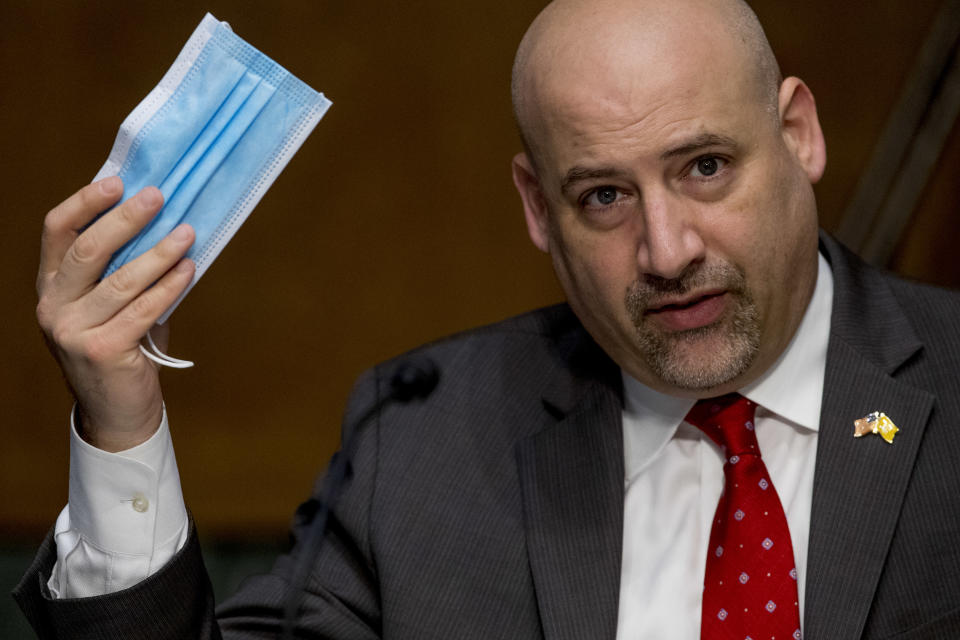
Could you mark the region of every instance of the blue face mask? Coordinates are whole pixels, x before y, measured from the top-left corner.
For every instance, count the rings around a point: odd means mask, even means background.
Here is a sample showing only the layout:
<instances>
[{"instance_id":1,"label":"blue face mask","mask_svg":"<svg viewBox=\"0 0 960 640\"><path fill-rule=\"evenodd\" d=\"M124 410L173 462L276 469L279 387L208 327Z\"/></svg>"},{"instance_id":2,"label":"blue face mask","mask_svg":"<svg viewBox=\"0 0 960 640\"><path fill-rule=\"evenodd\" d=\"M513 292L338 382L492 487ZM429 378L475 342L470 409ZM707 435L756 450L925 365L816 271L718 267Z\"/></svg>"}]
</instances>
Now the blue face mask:
<instances>
[{"instance_id":1,"label":"blue face mask","mask_svg":"<svg viewBox=\"0 0 960 640\"><path fill-rule=\"evenodd\" d=\"M163 194L164 207L139 234L115 252L103 274L104 278L149 249L182 222L192 225L197 239L186 255L197 264L192 283L157 321L161 325L193 287L244 221L332 103L232 32L228 24L207 13L161 81L123 122L107 161L94 180L116 175L124 180L123 202L147 186L157 186ZM189 362L162 355L147 333L146 338L157 355L144 351L149 358L167 366L191 366Z\"/></svg>"},{"instance_id":2,"label":"blue face mask","mask_svg":"<svg viewBox=\"0 0 960 640\"><path fill-rule=\"evenodd\" d=\"M124 181L123 202L146 186L157 185L164 197L164 207L145 228L114 254L102 277L144 253L182 222L190 223L196 233L196 241L187 254L196 264L196 272L189 286L157 322L163 323L219 254L329 107L330 101L233 33L227 24L207 13L161 81L123 122L109 158L94 180L118 174Z\"/></svg>"}]
</instances>

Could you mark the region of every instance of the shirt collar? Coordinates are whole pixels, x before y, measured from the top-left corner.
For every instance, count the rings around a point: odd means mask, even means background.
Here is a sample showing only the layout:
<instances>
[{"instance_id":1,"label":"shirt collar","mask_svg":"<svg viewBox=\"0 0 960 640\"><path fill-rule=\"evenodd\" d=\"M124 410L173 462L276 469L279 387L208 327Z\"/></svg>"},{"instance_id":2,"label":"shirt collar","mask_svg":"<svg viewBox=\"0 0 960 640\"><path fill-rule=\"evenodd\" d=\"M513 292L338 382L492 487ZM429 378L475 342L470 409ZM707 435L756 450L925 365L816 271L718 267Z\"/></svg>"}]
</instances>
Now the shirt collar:
<instances>
[{"instance_id":1,"label":"shirt collar","mask_svg":"<svg viewBox=\"0 0 960 640\"><path fill-rule=\"evenodd\" d=\"M762 407L803 428L818 431L833 298L833 277L829 266L822 254L818 256L818 276L814 292L795 335L777 361L758 379L739 391ZM624 408L623 412L626 477L631 478L649 464L676 433L695 400L661 394L622 372L624 391Z\"/></svg>"}]
</instances>

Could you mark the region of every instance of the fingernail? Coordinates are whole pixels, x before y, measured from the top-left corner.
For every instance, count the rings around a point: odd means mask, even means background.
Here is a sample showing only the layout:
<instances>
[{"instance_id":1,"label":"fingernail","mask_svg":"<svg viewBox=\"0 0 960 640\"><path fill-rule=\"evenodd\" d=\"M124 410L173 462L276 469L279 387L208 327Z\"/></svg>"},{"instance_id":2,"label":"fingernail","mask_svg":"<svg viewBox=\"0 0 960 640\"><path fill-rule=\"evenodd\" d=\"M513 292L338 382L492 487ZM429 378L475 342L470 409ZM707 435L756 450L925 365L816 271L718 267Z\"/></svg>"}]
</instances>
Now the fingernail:
<instances>
[{"instance_id":1,"label":"fingernail","mask_svg":"<svg viewBox=\"0 0 960 640\"><path fill-rule=\"evenodd\" d=\"M116 176L111 176L100 181L98 186L103 194L109 196L113 196L122 190L122 182L120 178Z\"/></svg>"},{"instance_id":2,"label":"fingernail","mask_svg":"<svg viewBox=\"0 0 960 640\"><path fill-rule=\"evenodd\" d=\"M191 235L191 228L186 224L181 224L174 229L170 234L171 238L177 242L181 242L185 241L189 239Z\"/></svg>"},{"instance_id":3,"label":"fingernail","mask_svg":"<svg viewBox=\"0 0 960 640\"><path fill-rule=\"evenodd\" d=\"M175 267L175 271L179 273L185 273L189 272L193 269L193 265L192 261L188 259L184 259L179 262Z\"/></svg>"},{"instance_id":4,"label":"fingernail","mask_svg":"<svg viewBox=\"0 0 960 640\"><path fill-rule=\"evenodd\" d=\"M139 203L145 208L154 208L160 204L162 197L157 189L144 189L138 196Z\"/></svg>"}]
</instances>

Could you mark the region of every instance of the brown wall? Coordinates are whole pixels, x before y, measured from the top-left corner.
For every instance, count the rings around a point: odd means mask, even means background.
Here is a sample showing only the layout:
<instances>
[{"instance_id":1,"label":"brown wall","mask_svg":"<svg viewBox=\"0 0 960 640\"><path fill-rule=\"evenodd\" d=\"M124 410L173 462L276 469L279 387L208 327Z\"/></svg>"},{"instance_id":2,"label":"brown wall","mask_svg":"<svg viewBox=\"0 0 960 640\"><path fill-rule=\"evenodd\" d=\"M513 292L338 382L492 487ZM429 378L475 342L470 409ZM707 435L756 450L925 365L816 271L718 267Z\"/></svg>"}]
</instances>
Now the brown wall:
<instances>
[{"instance_id":1,"label":"brown wall","mask_svg":"<svg viewBox=\"0 0 960 640\"><path fill-rule=\"evenodd\" d=\"M205 9L230 22L235 31L335 101L334 106L218 261L174 315L171 354L196 360L196 369L164 372L164 383L187 500L207 536L277 535L337 444L339 414L353 378L370 364L438 336L561 299L547 260L529 244L509 175L509 159L518 147L509 108L509 71L515 45L542 2L527 0L497 3L476 0L403 2L257 2L237 0L61 3L0 2L2 82L0 252L5 308L0 348L7 365L0 369L0 537L35 536L51 524L66 498L68 395L35 329L33 280L43 213L92 177L106 157L120 121L160 78ZM830 152L827 176L818 189L824 225L835 226L936 6L902 0L792 3L769 0L755 3L786 73L804 76L817 95ZM923 227L934 233L913 234L897 259L921 277L943 276L942 267L914 259L934 237L956 237L956 196L949 171L942 171L924 203L935 213ZM956 134L949 153L958 156Z\"/></svg>"}]
</instances>

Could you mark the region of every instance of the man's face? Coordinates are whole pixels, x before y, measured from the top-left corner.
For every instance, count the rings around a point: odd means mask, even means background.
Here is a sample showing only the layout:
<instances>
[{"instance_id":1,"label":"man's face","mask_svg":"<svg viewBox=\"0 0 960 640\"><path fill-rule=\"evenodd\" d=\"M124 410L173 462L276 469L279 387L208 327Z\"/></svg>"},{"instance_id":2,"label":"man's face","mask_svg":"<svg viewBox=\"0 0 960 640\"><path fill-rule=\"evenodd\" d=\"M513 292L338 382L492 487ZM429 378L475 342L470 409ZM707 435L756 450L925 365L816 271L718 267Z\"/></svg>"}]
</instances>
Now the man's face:
<instances>
[{"instance_id":1,"label":"man's face","mask_svg":"<svg viewBox=\"0 0 960 640\"><path fill-rule=\"evenodd\" d=\"M590 80L564 84L564 91L544 90L536 134L538 191L546 213L531 225L531 233L551 254L555 270L572 308L596 340L627 372L649 386L673 395L710 396L736 389L760 376L784 350L800 322L816 280L817 223L809 173L800 162L789 119L783 128L751 76L742 72L717 73L715 65L671 65L653 69L634 79L600 73Z\"/></svg>"}]
</instances>

